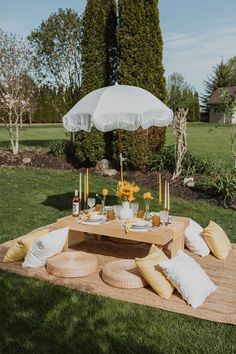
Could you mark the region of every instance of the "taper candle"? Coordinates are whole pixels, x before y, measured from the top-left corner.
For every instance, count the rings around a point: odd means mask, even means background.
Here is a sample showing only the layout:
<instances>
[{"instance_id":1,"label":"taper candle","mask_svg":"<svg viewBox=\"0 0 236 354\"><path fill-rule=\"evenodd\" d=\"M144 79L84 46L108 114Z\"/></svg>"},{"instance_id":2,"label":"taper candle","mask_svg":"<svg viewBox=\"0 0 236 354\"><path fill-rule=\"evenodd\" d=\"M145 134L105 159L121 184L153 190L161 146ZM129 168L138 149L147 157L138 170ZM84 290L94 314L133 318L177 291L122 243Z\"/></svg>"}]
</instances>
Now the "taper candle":
<instances>
[{"instance_id":1,"label":"taper candle","mask_svg":"<svg viewBox=\"0 0 236 354\"><path fill-rule=\"evenodd\" d=\"M170 211L170 193L169 186L169 182L167 182L167 210Z\"/></svg>"},{"instance_id":2,"label":"taper candle","mask_svg":"<svg viewBox=\"0 0 236 354\"><path fill-rule=\"evenodd\" d=\"M167 182L165 179L164 197L164 210L167 210Z\"/></svg>"},{"instance_id":3,"label":"taper candle","mask_svg":"<svg viewBox=\"0 0 236 354\"><path fill-rule=\"evenodd\" d=\"M163 203L162 202L162 179L161 174L160 172L158 177L159 183L159 204Z\"/></svg>"},{"instance_id":4,"label":"taper candle","mask_svg":"<svg viewBox=\"0 0 236 354\"><path fill-rule=\"evenodd\" d=\"M81 173L80 171L79 178L79 192L80 202L82 199L82 180Z\"/></svg>"}]
</instances>

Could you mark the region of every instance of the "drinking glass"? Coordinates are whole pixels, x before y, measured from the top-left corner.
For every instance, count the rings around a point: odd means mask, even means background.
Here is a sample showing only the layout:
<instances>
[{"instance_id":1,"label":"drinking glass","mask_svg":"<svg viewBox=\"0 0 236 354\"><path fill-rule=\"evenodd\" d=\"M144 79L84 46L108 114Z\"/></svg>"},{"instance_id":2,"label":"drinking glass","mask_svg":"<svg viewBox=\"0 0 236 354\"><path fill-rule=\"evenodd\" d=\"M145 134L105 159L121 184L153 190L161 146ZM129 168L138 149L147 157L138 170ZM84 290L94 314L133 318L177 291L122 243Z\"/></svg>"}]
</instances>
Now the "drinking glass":
<instances>
[{"instance_id":1,"label":"drinking glass","mask_svg":"<svg viewBox=\"0 0 236 354\"><path fill-rule=\"evenodd\" d=\"M140 219L144 218L144 214L145 214L144 210L138 210L137 213L137 218L142 218Z\"/></svg>"},{"instance_id":2,"label":"drinking glass","mask_svg":"<svg viewBox=\"0 0 236 354\"><path fill-rule=\"evenodd\" d=\"M121 205L114 205L113 208L115 215L116 219L120 218L119 217L120 209L121 209Z\"/></svg>"},{"instance_id":3,"label":"drinking glass","mask_svg":"<svg viewBox=\"0 0 236 354\"><path fill-rule=\"evenodd\" d=\"M160 220L163 225L168 223L169 213L169 211L163 210L165 211L160 211Z\"/></svg>"},{"instance_id":4,"label":"drinking glass","mask_svg":"<svg viewBox=\"0 0 236 354\"><path fill-rule=\"evenodd\" d=\"M152 225L155 226L160 226L160 215L156 214L155 213L152 217Z\"/></svg>"},{"instance_id":5,"label":"drinking glass","mask_svg":"<svg viewBox=\"0 0 236 354\"><path fill-rule=\"evenodd\" d=\"M88 198L87 203L89 207L89 208L93 208L95 206L95 202L96 202L95 198Z\"/></svg>"},{"instance_id":6,"label":"drinking glass","mask_svg":"<svg viewBox=\"0 0 236 354\"><path fill-rule=\"evenodd\" d=\"M139 203L135 202L130 204L132 210L134 214L135 217L139 208Z\"/></svg>"}]
</instances>

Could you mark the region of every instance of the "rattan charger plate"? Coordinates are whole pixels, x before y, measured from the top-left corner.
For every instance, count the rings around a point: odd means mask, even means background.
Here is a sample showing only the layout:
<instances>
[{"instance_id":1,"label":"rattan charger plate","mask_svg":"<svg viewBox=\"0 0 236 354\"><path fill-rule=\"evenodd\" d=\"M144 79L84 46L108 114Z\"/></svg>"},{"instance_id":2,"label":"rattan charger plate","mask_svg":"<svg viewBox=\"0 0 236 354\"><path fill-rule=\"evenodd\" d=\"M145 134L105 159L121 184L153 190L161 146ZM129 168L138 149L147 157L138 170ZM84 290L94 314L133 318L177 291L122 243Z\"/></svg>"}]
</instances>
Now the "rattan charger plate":
<instances>
[{"instance_id":1,"label":"rattan charger plate","mask_svg":"<svg viewBox=\"0 0 236 354\"><path fill-rule=\"evenodd\" d=\"M119 288L128 289L137 288L141 288L147 285L147 283L142 277L137 268L134 259L121 259L114 261L110 262L105 265L102 270L102 278L104 282L111 286Z\"/></svg>"},{"instance_id":2,"label":"rattan charger plate","mask_svg":"<svg viewBox=\"0 0 236 354\"><path fill-rule=\"evenodd\" d=\"M47 271L54 276L71 278L76 277L84 277L89 275L97 270L97 259L95 256L85 252L79 251L74 252L65 252L57 255L48 259L46 267Z\"/></svg>"}]
</instances>

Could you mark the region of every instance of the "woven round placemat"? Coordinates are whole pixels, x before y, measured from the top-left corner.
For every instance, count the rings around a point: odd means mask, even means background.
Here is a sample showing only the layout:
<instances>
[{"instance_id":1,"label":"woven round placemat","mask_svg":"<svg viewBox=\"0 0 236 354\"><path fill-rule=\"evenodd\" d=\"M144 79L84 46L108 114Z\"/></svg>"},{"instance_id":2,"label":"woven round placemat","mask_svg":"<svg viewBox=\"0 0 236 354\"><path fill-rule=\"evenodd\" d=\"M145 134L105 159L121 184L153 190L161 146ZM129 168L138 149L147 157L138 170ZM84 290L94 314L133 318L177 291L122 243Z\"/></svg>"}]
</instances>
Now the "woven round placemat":
<instances>
[{"instance_id":1,"label":"woven round placemat","mask_svg":"<svg viewBox=\"0 0 236 354\"><path fill-rule=\"evenodd\" d=\"M85 252L79 251L74 252L65 252L57 255L48 259L46 267L47 271L51 274L55 276L62 277L70 277L68 278L77 277L84 277L96 271L97 267L97 259L95 256Z\"/></svg>"},{"instance_id":2,"label":"woven round placemat","mask_svg":"<svg viewBox=\"0 0 236 354\"><path fill-rule=\"evenodd\" d=\"M135 261L131 259L123 259L110 262L105 265L102 270L102 277L103 281L109 285L114 287L127 289L136 288L141 288L147 285L146 281L142 277L139 273L136 266Z\"/></svg>"}]
</instances>

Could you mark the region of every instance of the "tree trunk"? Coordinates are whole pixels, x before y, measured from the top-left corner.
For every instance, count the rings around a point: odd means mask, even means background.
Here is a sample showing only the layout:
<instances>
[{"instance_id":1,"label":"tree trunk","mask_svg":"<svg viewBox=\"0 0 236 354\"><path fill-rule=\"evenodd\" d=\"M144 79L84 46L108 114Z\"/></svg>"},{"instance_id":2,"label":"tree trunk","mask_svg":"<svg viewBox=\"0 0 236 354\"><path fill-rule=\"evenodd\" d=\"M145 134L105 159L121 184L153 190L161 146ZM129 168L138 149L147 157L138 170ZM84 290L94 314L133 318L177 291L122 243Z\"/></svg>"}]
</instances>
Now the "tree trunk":
<instances>
[{"instance_id":1,"label":"tree trunk","mask_svg":"<svg viewBox=\"0 0 236 354\"><path fill-rule=\"evenodd\" d=\"M29 113L29 124L32 125L32 113Z\"/></svg>"},{"instance_id":2,"label":"tree trunk","mask_svg":"<svg viewBox=\"0 0 236 354\"><path fill-rule=\"evenodd\" d=\"M19 130L18 123L15 127L15 141L14 138L14 133L13 126L11 126L8 128L9 132L11 147L12 151L14 155L17 155L19 151Z\"/></svg>"}]
</instances>

